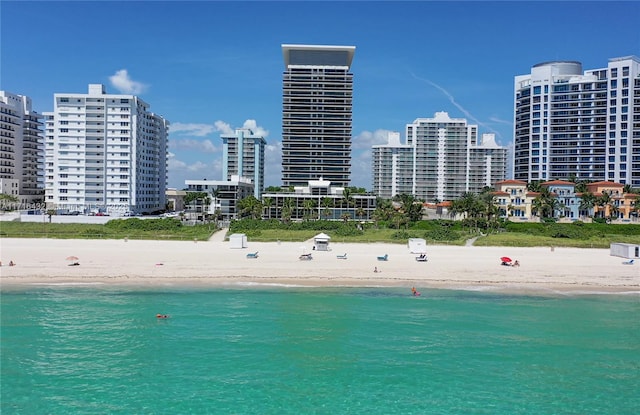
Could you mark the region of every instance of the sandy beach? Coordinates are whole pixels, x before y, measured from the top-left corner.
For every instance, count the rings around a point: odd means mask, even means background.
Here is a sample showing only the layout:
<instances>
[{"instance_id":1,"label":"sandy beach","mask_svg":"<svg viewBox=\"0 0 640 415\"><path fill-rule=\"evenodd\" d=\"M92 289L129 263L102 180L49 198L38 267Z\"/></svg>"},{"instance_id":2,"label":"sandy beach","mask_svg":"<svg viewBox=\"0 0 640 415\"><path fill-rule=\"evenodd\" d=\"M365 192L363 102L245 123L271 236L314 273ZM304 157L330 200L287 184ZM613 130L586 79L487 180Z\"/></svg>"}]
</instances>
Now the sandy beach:
<instances>
[{"instance_id":1,"label":"sandy beach","mask_svg":"<svg viewBox=\"0 0 640 415\"><path fill-rule=\"evenodd\" d=\"M3 289L16 286L48 284L105 284L174 286L216 286L266 284L301 286L381 286L541 292L603 292L640 293L640 264L623 265L624 258L610 256L608 249L480 247L427 246L428 262L417 262L406 244L388 244L378 243L362 244L332 243L328 252L312 251L313 241L260 243L248 241L248 248L234 249L217 234L209 241L70 240L48 239L20 239L4 238L0 241L1 255L0 281ZM520 267L501 266L500 259L504 255L520 262ZM312 253L313 260L305 261L298 259L302 253ZM77 256L79 265L70 267L70 256ZM247 253L258 252L258 258L248 259ZM377 257L386 254L389 260L380 262ZM347 254L347 259L337 259L342 254ZM16 266L8 266L10 260Z\"/></svg>"}]
</instances>

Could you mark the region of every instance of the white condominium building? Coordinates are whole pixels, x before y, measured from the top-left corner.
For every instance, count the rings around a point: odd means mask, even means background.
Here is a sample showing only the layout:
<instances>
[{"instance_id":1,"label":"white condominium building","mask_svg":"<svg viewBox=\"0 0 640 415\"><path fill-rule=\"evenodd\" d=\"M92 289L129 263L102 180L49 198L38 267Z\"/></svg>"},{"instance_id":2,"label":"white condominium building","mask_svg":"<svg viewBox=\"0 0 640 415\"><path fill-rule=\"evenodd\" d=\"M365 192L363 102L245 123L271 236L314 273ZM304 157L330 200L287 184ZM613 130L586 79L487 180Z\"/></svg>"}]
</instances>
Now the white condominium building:
<instances>
[{"instance_id":1,"label":"white condominium building","mask_svg":"<svg viewBox=\"0 0 640 415\"><path fill-rule=\"evenodd\" d=\"M332 186L349 187L351 166L352 106L353 94L353 75L350 68L355 51L354 46L282 45L285 68L283 77L282 144L282 186L306 186L309 181L322 178L331 182Z\"/></svg>"},{"instance_id":2,"label":"white condominium building","mask_svg":"<svg viewBox=\"0 0 640 415\"><path fill-rule=\"evenodd\" d=\"M260 199L264 186L264 154L266 142L263 136L254 134L250 129L243 128L241 129L236 129L235 134L225 134L221 135L223 142L223 155L222 172L223 180L230 180L235 176L243 177L250 180L254 184L253 195L258 199Z\"/></svg>"},{"instance_id":3,"label":"white condominium building","mask_svg":"<svg viewBox=\"0 0 640 415\"><path fill-rule=\"evenodd\" d=\"M407 143L415 148L414 159L413 196L430 202L455 200L466 192L480 192L483 188L505 178L506 170L507 149L496 144L493 135L485 135L479 140L477 125L468 125L466 119L450 118L447 112L437 112L433 118L420 118L406 126Z\"/></svg>"},{"instance_id":4,"label":"white condominium building","mask_svg":"<svg viewBox=\"0 0 640 415\"><path fill-rule=\"evenodd\" d=\"M588 70L583 72L581 63L574 61L555 61L541 63L533 66L530 74L515 76L513 177L518 180L531 181L563 180L614 181L640 189L640 58L633 56L610 59L606 68Z\"/></svg>"},{"instance_id":5,"label":"white condominium building","mask_svg":"<svg viewBox=\"0 0 640 415\"><path fill-rule=\"evenodd\" d=\"M167 180L167 147L169 122L162 117L149 111L149 105L141 99L133 95L107 94L103 85L90 83L87 94L60 93L54 94L54 111L46 114L46 201L48 207L84 212L101 211L117 214L127 212L148 213L165 209Z\"/></svg>"},{"instance_id":6,"label":"white condominium building","mask_svg":"<svg viewBox=\"0 0 640 415\"><path fill-rule=\"evenodd\" d=\"M390 132L388 136L388 143L386 144L372 146L373 182L373 193L382 198L390 199L397 195L403 194L412 195L414 190L413 184L414 148L410 145L400 143L400 132Z\"/></svg>"},{"instance_id":7,"label":"white condominium building","mask_svg":"<svg viewBox=\"0 0 640 415\"><path fill-rule=\"evenodd\" d=\"M483 134L479 140L477 125L468 125L466 119L453 119L445 112L437 112L434 118L419 118L406 126L407 144L400 144L398 135L392 134L387 145L373 147L374 190L381 197L391 197L404 193L429 202L457 200L464 192L479 192L484 188L504 179L506 174L507 149L496 144L494 134Z\"/></svg>"},{"instance_id":8,"label":"white condominium building","mask_svg":"<svg viewBox=\"0 0 640 415\"><path fill-rule=\"evenodd\" d=\"M42 121L42 115L32 110L32 103L29 97L18 95L4 91L0 91L0 193L6 194L16 198L19 202L10 204L5 208L22 209L27 209L43 202L44 196L44 159Z\"/></svg>"}]
</instances>

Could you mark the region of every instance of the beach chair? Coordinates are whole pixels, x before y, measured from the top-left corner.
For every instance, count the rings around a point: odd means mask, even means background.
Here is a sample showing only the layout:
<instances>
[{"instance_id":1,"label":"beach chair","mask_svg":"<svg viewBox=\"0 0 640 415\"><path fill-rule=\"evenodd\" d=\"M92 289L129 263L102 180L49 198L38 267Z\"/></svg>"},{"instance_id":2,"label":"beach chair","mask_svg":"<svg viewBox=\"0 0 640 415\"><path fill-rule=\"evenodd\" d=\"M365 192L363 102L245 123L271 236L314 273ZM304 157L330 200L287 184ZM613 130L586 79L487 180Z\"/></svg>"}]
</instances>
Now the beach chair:
<instances>
[{"instance_id":1,"label":"beach chair","mask_svg":"<svg viewBox=\"0 0 640 415\"><path fill-rule=\"evenodd\" d=\"M378 256L377 259L379 261L387 261L388 259L388 254L383 255L385 256Z\"/></svg>"},{"instance_id":2,"label":"beach chair","mask_svg":"<svg viewBox=\"0 0 640 415\"><path fill-rule=\"evenodd\" d=\"M345 259L346 261L347 257L347 253L343 254L345 255L337 255L337 259Z\"/></svg>"},{"instance_id":3,"label":"beach chair","mask_svg":"<svg viewBox=\"0 0 640 415\"><path fill-rule=\"evenodd\" d=\"M301 260L311 260L313 259L312 254L303 254L299 256L300 261Z\"/></svg>"},{"instance_id":4,"label":"beach chair","mask_svg":"<svg viewBox=\"0 0 640 415\"><path fill-rule=\"evenodd\" d=\"M427 258L426 254L422 254L416 257L415 256L415 260L419 262L427 262Z\"/></svg>"},{"instance_id":5,"label":"beach chair","mask_svg":"<svg viewBox=\"0 0 640 415\"><path fill-rule=\"evenodd\" d=\"M627 261L626 261L621 262L625 265L633 265L634 263L634 259L631 259Z\"/></svg>"},{"instance_id":6,"label":"beach chair","mask_svg":"<svg viewBox=\"0 0 640 415\"><path fill-rule=\"evenodd\" d=\"M248 253L246 256L246 258L250 259L254 259L258 258L258 252L254 252L256 253Z\"/></svg>"}]
</instances>

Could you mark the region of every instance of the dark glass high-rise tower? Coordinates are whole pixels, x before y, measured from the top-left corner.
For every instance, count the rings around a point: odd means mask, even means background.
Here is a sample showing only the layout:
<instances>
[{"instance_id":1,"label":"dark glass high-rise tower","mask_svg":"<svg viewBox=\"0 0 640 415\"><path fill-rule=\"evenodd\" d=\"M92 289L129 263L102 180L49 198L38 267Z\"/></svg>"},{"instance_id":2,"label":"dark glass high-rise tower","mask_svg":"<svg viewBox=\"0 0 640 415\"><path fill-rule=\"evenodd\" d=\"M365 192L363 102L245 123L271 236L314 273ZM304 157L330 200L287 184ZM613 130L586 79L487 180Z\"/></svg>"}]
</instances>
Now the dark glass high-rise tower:
<instances>
[{"instance_id":1,"label":"dark glass high-rise tower","mask_svg":"<svg viewBox=\"0 0 640 415\"><path fill-rule=\"evenodd\" d=\"M285 68L283 75L282 153L282 186L306 186L310 180L324 179L331 182L332 186L349 186L351 165L352 106L353 92L353 74L349 71L355 51L355 46L282 45Z\"/></svg>"}]
</instances>

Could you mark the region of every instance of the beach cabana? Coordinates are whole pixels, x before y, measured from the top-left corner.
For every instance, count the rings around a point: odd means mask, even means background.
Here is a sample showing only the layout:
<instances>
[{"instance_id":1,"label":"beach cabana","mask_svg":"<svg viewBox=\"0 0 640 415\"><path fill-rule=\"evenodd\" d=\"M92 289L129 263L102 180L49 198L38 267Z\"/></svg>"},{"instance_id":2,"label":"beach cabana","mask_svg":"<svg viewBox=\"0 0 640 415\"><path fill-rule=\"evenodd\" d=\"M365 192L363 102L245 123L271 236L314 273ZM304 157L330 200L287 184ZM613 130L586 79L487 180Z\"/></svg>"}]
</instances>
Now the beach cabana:
<instances>
[{"instance_id":1,"label":"beach cabana","mask_svg":"<svg viewBox=\"0 0 640 415\"><path fill-rule=\"evenodd\" d=\"M622 243L610 243L610 256L616 256L624 258L640 258L640 245L636 244Z\"/></svg>"},{"instance_id":2,"label":"beach cabana","mask_svg":"<svg viewBox=\"0 0 640 415\"><path fill-rule=\"evenodd\" d=\"M327 235L323 233L320 233L314 237L314 247L316 251L329 251L329 244L330 236Z\"/></svg>"},{"instance_id":3,"label":"beach cabana","mask_svg":"<svg viewBox=\"0 0 640 415\"><path fill-rule=\"evenodd\" d=\"M247 246L247 238L245 234L233 234L229 236L230 248L235 249L239 249L246 248Z\"/></svg>"},{"instance_id":4,"label":"beach cabana","mask_svg":"<svg viewBox=\"0 0 640 415\"><path fill-rule=\"evenodd\" d=\"M408 246L411 254L426 254L427 250L426 247L426 243L425 239L419 238L410 238L408 241Z\"/></svg>"}]
</instances>

